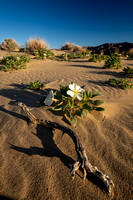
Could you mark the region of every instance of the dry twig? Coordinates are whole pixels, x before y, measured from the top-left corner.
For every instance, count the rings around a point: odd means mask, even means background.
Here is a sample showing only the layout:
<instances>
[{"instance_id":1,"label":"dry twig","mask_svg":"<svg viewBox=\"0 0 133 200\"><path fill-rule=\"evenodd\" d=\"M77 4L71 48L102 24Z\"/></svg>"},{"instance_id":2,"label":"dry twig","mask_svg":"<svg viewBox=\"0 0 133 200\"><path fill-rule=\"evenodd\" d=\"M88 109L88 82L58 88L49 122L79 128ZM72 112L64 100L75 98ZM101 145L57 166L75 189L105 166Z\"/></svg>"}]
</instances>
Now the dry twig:
<instances>
[{"instance_id":1,"label":"dry twig","mask_svg":"<svg viewBox=\"0 0 133 200\"><path fill-rule=\"evenodd\" d=\"M72 165L71 170L72 178L74 178L75 174L75 172L79 169L80 165L83 169L84 171L84 180L86 177L87 173L90 173L96 176L102 181L105 186L107 191L109 194L110 196L112 193L111 186L114 186L113 182L110 177L99 170L96 166L92 166L87 157L86 152L79 138L75 132L71 129L58 123L49 121L47 120L42 120L38 119L32 114L27 106L21 102L18 103L19 106L25 113L31 122L37 125L38 124L39 124L47 128L58 129L62 131L63 133L67 133L72 139L75 145L75 149L78 157L76 162Z\"/></svg>"}]
</instances>

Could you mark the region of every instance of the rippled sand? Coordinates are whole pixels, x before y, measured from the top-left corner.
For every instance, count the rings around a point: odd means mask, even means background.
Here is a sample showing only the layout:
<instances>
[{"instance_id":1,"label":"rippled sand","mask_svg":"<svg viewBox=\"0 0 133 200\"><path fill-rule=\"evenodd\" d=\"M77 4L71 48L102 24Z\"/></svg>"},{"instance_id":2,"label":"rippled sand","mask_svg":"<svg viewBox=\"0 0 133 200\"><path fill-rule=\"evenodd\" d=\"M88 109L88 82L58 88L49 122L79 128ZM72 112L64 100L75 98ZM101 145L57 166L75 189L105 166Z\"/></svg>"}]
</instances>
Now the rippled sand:
<instances>
[{"instance_id":1,"label":"rippled sand","mask_svg":"<svg viewBox=\"0 0 133 200\"><path fill-rule=\"evenodd\" d=\"M94 112L90 114L88 119L78 119L78 125L75 131L79 136L86 150L90 162L111 177L115 185L113 200L130 200L133 198L132 194L133 180L132 172L133 160L133 90L129 89L125 90L118 89L106 86L103 82L107 79L121 77L118 73L122 70L116 70L102 69L103 63L91 63L86 59L81 59L68 62L61 62L46 60L39 61L32 59L25 70L14 71L10 73L0 72L0 163L0 199L8 198L20 200L79 200L109 200L108 195L102 190L102 186L90 177L83 181L82 179L83 175L82 171L78 171L74 180L71 180L70 167L77 157L72 140L65 134L62 138L62 133L59 131L52 132L39 126L36 127L32 124L27 124L27 119L16 103L21 101L31 108L33 113L39 118L46 119L60 123L64 125L69 126L66 122L62 120L62 116L55 114L45 107L41 107L37 108L37 100L44 95L45 91L37 92L24 89L21 84L28 84L29 82L39 80L47 83L47 89L59 89L59 85L66 85L72 82L76 82L80 85L85 85L86 90L99 91L104 95L98 98L107 101L104 105L106 110L100 113ZM133 67L133 61L122 60L123 66L128 66Z\"/></svg>"}]
</instances>

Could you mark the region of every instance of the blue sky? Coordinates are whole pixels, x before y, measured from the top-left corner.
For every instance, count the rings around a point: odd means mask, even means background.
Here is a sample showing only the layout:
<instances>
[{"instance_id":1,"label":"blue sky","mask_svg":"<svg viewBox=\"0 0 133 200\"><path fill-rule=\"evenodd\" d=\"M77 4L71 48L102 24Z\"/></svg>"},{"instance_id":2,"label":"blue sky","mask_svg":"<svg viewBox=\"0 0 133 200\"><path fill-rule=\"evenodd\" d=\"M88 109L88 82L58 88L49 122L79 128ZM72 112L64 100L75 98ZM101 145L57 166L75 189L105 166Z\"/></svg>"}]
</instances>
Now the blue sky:
<instances>
[{"instance_id":1,"label":"blue sky","mask_svg":"<svg viewBox=\"0 0 133 200\"><path fill-rule=\"evenodd\" d=\"M30 37L34 38L39 36L43 39L47 41L51 48L59 48L67 42L74 43L83 46L96 46L105 43L116 42L133 42L133 0L35 0L5 0L7 1L1 0L0 5L0 43L7 38L13 38L17 41L19 45L23 46Z\"/></svg>"}]
</instances>

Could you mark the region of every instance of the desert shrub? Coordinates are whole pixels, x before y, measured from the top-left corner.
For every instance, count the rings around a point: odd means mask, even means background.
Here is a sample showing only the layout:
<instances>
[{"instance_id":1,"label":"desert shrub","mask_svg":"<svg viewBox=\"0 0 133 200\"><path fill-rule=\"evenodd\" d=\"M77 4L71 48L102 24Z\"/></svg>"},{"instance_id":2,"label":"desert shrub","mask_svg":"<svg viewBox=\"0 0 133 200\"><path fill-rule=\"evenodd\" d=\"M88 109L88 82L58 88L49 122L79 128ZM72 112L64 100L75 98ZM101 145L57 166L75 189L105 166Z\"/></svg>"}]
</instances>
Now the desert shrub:
<instances>
[{"instance_id":1,"label":"desert shrub","mask_svg":"<svg viewBox=\"0 0 133 200\"><path fill-rule=\"evenodd\" d=\"M131 88L133 87L133 83L125 79L110 79L104 82L106 83L106 84L113 87L117 87L122 89Z\"/></svg>"},{"instance_id":2,"label":"desert shrub","mask_svg":"<svg viewBox=\"0 0 133 200\"><path fill-rule=\"evenodd\" d=\"M58 57L59 60L62 61L68 61L68 54L64 53L66 54L60 54Z\"/></svg>"},{"instance_id":3,"label":"desert shrub","mask_svg":"<svg viewBox=\"0 0 133 200\"><path fill-rule=\"evenodd\" d=\"M54 53L49 50L44 49L40 49L38 50L34 50L33 53L34 56L36 57L34 58L39 60L42 59L42 60L46 58L52 59L54 57Z\"/></svg>"},{"instance_id":4,"label":"desert shrub","mask_svg":"<svg viewBox=\"0 0 133 200\"><path fill-rule=\"evenodd\" d=\"M24 48L20 48L19 51L21 52L25 52L27 50Z\"/></svg>"},{"instance_id":5,"label":"desert shrub","mask_svg":"<svg viewBox=\"0 0 133 200\"><path fill-rule=\"evenodd\" d=\"M90 91L90 92L84 90L84 86L82 87L79 86L75 83L74 83L67 86L60 86L60 90L58 91L53 92L53 90L51 90L49 94L47 96L44 101L44 104L48 106L53 106L53 110L58 111L62 111L62 112L67 119L71 122L73 126L76 126L77 122L77 118L75 117L81 117L85 116L87 118L90 111L94 110L99 111L103 111L104 109L105 108L99 107L97 107L105 102L102 100L93 100L94 97L102 95L99 93L94 93Z\"/></svg>"},{"instance_id":6,"label":"desert shrub","mask_svg":"<svg viewBox=\"0 0 133 200\"><path fill-rule=\"evenodd\" d=\"M83 58L88 58L90 56L88 52L87 51L85 52L78 52L70 54L68 54L68 58L70 59Z\"/></svg>"},{"instance_id":7,"label":"desert shrub","mask_svg":"<svg viewBox=\"0 0 133 200\"><path fill-rule=\"evenodd\" d=\"M17 43L14 39L7 39L3 40L3 41L1 45L1 48L4 50L12 51L18 49L19 49L19 47Z\"/></svg>"},{"instance_id":8,"label":"desert shrub","mask_svg":"<svg viewBox=\"0 0 133 200\"><path fill-rule=\"evenodd\" d=\"M123 70L122 74L126 77L129 78L133 78L133 68L131 68L127 66L128 67L123 68L122 72Z\"/></svg>"},{"instance_id":9,"label":"desert shrub","mask_svg":"<svg viewBox=\"0 0 133 200\"><path fill-rule=\"evenodd\" d=\"M100 54L92 54L89 60L91 62L100 62L105 59L105 56Z\"/></svg>"},{"instance_id":10,"label":"desert shrub","mask_svg":"<svg viewBox=\"0 0 133 200\"><path fill-rule=\"evenodd\" d=\"M72 59L81 58L88 58L89 57L89 53L87 52L74 52L76 53L66 54L68 53L62 54L61 54L57 56L58 60L63 61L68 61Z\"/></svg>"},{"instance_id":11,"label":"desert shrub","mask_svg":"<svg viewBox=\"0 0 133 200\"><path fill-rule=\"evenodd\" d=\"M110 55L105 62L104 68L113 68L117 69L121 68L120 60L119 56L114 55Z\"/></svg>"},{"instance_id":12,"label":"desert shrub","mask_svg":"<svg viewBox=\"0 0 133 200\"><path fill-rule=\"evenodd\" d=\"M69 50L75 52L80 51L84 51L84 48L78 45L76 45L72 43L67 42L64 46L61 47L61 50Z\"/></svg>"},{"instance_id":13,"label":"desert shrub","mask_svg":"<svg viewBox=\"0 0 133 200\"><path fill-rule=\"evenodd\" d=\"M38 80L33 82L32 83L31 81L27 87L28 89L35 90L39 90L44 88L45 87L46 87L45 83L43 83Z\"/></svg>"},{"instance_id":14,"label":"desert shrub","mask_svg":"<svg viewBox=\"0 0 133 200\"><path fill-rule=\"evenodd\" d=\"M28 51L30 52L28 53L33 53L33 51L38 50L44 49L48 49L48 46L44 40L43 40L39 37L35 39L31 38L29 40L26 45L27 52Z\"/></svg>"},{"instance_id":15,"label":"desert shrub","mask_svg":"<svg viewBox=\"0 0 133 200\"><path fill-rule=\"evenodd\" d=\"M27 65L25 64L30 61L30 58L25 55L20 55L22 56L18 55L15 56L11 55L9 55L11 56L7 56L2 59L2 64L3 64L1 68L1 70L8 71L8 70L12 70L16 69L15 70L23 68Z\"/></svg>"},{"instance_id":16,"label":"desert shrub","mask_svg":"<svg viewBox=\"0 0 133 200\"><path fill-rule=\"evenodd\" d=\"M127 54L127 59L129 60L133 60L133 54L129 54L128 56Z\"/></svg>"}]
</instances>

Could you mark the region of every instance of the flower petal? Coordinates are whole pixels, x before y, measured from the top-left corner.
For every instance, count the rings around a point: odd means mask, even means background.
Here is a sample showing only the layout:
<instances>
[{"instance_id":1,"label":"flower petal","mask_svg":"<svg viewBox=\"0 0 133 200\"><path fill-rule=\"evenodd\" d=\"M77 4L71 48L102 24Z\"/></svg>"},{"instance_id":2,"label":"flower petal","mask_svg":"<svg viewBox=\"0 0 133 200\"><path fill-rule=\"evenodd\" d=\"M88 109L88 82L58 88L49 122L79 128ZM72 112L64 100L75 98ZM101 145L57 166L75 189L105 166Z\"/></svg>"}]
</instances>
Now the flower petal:
<instances>
[{"instance_id":1,"label":"flower petal","mask_svg":"<svg viewBox=\"0 0 133 200\"><path fill-rule=\"evenodd\" d=\"M84 89L80 87L79 92L82 93L84 92Z\"/></svg>"},{"instance_id":2,"label":"flower petal","mask_svg":"<svg viewBox=\"0 0 133 200\"><path fill-rule=\"evenodd\" d=\"M80 86L76 84L75 90L78 91L82 88Z\"/></svg>"},{"instance_id":3,"label":"flower petal","mask_svg":"<svg viewBox=\"0 0 133 200\"><path fill-rule=\"evenodd\" d=\"M47 96L44 102L46 104L44 105L51 106L52 104L54 99L53 90L51 90Z\"/></svg>"},{"instance_id":4,"label":"flower petal","mask_svg":"<svg viewBox=\"0 0 133 200\"><path fill-rule=\"evenodd\" d=\"M74 85L73 84L69 84L69 88L73 91L74 89Z\"/></svg>"},{"instance_id":5,"label":"flower petal","mask_svg":"<svg viewBox=\"0 0 133 200\"><path fill-rule=\"evenodd\" d=\"M81 93L78 93L77 98L80 102L82 99L83 98Z\"/></svg>"},{"instance_id":6,"label":"flower petal","mask_svg":"<svg viewBox=\"0 0 133 200\"><path fill-rule=\"evenodd\" d=\"M71 84L69 84L69 88L73 91L77 89L76 88L77 84L75 83Z\"/></svg>"},{"instance_id":7,"label":"flower petal","mask_svg":"<svg viewBox=\"0 0 133 200\"><path fill-rule=\"evenodd\" d=\"M74 97L74 92L70 90L68 90L67 93L69 95L72 97Z\"/></svg>"}]
</instances>

